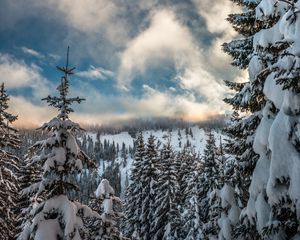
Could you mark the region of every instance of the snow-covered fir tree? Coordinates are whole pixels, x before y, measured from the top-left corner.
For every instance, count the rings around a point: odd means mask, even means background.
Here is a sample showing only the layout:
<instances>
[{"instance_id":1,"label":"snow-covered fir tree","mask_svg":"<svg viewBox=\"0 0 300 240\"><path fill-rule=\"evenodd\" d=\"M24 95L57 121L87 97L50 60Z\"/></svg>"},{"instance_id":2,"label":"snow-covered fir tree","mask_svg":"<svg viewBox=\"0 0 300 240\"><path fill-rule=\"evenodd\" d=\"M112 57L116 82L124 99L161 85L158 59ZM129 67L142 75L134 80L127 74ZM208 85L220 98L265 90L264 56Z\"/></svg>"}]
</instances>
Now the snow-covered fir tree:
<instances>
[{"instance_id":1,"label":"snow-covered fir tree","mask_svg":"<svg viewBox=\"0 0 300 240\"><path fill-rule=\"evenodd\" d=\"M238 204L238 200L237 194L234 187L235 187L236 179L234 173L235 163L235 159L226 155L223 150L222 138L220 136L219 153L219 165L220 169L219 180L221 185L221 189L218 192L217 206L219 211L219 217L217 221L219 229L218 235L218 239L230 240L234 238L236 226L239 221L239 218L241 210Z\"/></svg>"},{"instance_id":2,"label":"snow-covered fir tree","mask_svg":"<svg viewBox=\"0 0 300 240\"><path fill-rule=\"evenodd\" d=\"M299 219L299 191L296 186L299 182L299 173L293 170L298 168L296 162L300 160L298 142L299 135L297 135L299 119L299 90L298 86L299 70L299 41L297 37L299 33L299 22L298 18L299 4L293 1L262 0L255 5L255 22L263 27L257 30L253 39L253 52L249 65L250 95L252 99L261 99L260 107L254 108L250 105L251 113L250 117L258 116L259 120L252 128L253 134L243 138L253 143L253 149L249 148L248 152L253 150L259 157L251 178L251 184L249 190L250 195L247 204L241 215L242 219L248 219L248 225L254 226L262 238L277 239L289 239L298 237ZM251 126L251 122L244 122L244 126ZM250 238L255 236L246 235Z\"/></svg>"},{"instance_id":3,"label":"snow-covered fir tree","mask_svg":"<svg viewBox=\"0 0 300 240\"><path fill-rule=\"evenodd\" d=\"M21 164L19 159L12 151L19 148L20 141L18 131L10 125L15 121L18 117L10 113L7 110L9 107L8 103L9 99L3 82L0 87L0 222L1 226L0 229L0 233L1 239L6 240L14 239L16 234L17 224L17 203L19 191L18 176L20 169Z\"/></svg>"},{"instance_id":4,"label":"snow-covered fir tree","mask_svg":"<svg viewBox=\"0 0 300 240\"><path fill-rule=\"evenodd\" d=\"M221 212L220 205L221 200L219 194L222 184L220 177L221 173L219 161L219 157L216 144L215 138L212 131L210 130L207 135L207 140L206 147L204 151L203 162L203 170L201 175L202 189L200 206L206 206L206 208L203 208L202 215L203 213L203 220L202 220L204 224L202 230L205 238L215 238L218 234L219 230L218 221Z\"/></svg>"},{"instance_id":5,"label":"snow-covered fir tree","mask_svg":"<svg viewBox=\"0 0 300 240\"><path fill-rule=\"evenodd\" d=\"M184 180L186 184L184 190L182 189L185 200L183 207L182 220L183 225L182 230L182 239L191 240L203 239L203 234L202 230L203 226L203 209L207 208L207 206L201 204L202 197L201 194L203 193L202 184L202 180L201 176L203 169L202 162L201 164L200 159L195 159L194 161L190 161L189 167L189 172L185 176Z\"/></svg>"},{"instance_id":6,"label":"snow-covered fir tree","mask_svg":"<svg viewBox=\"0 0 300 240\"><path fill-rule=\"evenodd\" d=\"M49 96L44 99L51 106L56 107L59 113L58 116L43 125L40 129L49 134L47 139L35 143L31 148L33 154L29 156L28 162L28 166L37 163L42 167L42 177L40 181L30 186L26 192L36 192L35 199L41 198L41 201L36 201L30 216L25 225L22 233L20 234L19 239L26 240L31 239L42 240L46 239L50 240L65 239L86 239L87 234L87 230L84 225L83 218L94 216L99 216L88 207L77 202L69 200L67 195L69 191L77 191L76 183L71 181L72 177L80 172L83 168L84 163L89 161L86 155L79 149L75 136L76 133L82 130L79 125L73 122L69 119L69 115L73 110L70 105L75 102L79 103L85 99L77 97L73 98L68 98L69 84L69 75L73 74L73 68L69 68L68 63L68 54L67 56L67 62L65 67L58 67L64 74L58 87L59 96Z\"/></svg>"},{"instance_id":7,"label":"snow-covered fir tree","mask_svg":"<svg viewBox=\"0 0 300 240\"><path fill-rule=\"evenodd\" d=\"M156 187L158 183L158 178L160 174L158 164L159 159L157 147L154 136L151 134L147 142L145 151L145 155L143 163L143 169L140 181L141 181L143 190L142 197L142 210L140 218L142 226L141 231L141 239L151 239L152 231L151 226L155 220L155 216L153 216L153 212L155 207Z\"/></svg>"},{"instance_id":8,"label":"snow-covered fir tree","mask_svg":"<svg viewBox=\"0 0 300 240\"><path fill-rule=\"evenodd\" d=\"M158 168L160 173L157 183L156 189L154 190L155 194L155 205L152 210L154 216L151 229L151 239L162 239L173 240L178 239L181 229L180 213L178 203L179 184L178 183L178 170L176 166L175 155L173 151L169 140L163 147L161 158Z\"/></svg>"},{"instance_id":9,"label":"snow-covered fir tree","mask_svg":"<svg viewBox=\"0 0 300 240\"><path fill-rule=\"evenodd\" d=\"M100 183L95 192L96 200L97 203L96 206L101 206L98 210L100 215L102 219L94 221L99 224L95 231L90 235L90 239L101 240L99 239L108 240L112 239L116 240L121 239L125 239L120 232L118 227L122 213L120 212L122 203L120 198L116 197L114 190L107 179L103 179Z\"/></svg>"},{"instance_id":10,"label":"snow-covered fir tree","mask_svg":"<svg viewBox=\"0 0 300 240\"><path fill-rule=\"evenodd\" d=\"M256 206L255 211L257 214L257 227L262 237L272 239L286 239L299 238L299 221L300 217L299 212L299 200L300 192L298 188L299 180L299 171L295 170L299 167L300 154L298 129L299 129L299 55L299 21L298 17L300 9L300 5L295 1L268 1L262 0L256 9L256 15L257 21L267 21L275 18L276 20L266 28L257 33L254 44L256 51L260 54L262 59L271 59L268 65L261 70L265 77L265 81L263 87L264 96L267 101L266 105L262 112L263 117L256 132L256 137L253 144L254 149L260 156L257 166L254 171L250 189L250 201L249 208ZM262 199L262 195L266 198L267 202ZM262 207L264 212L260 211Z\"/></svg>"},{"instance_id":11,"label":"snow-covered fir tree","mask_svg":"<svg viewBox=\"0 0 300 240\"><path fill-rule=\"evenodd\" d=\"M141 217L142 211L142 200L143 188L141 180L141 177L143 173L143 166L145 155L145 146L143 137L142 133L138 133L135 145L136 151L135 149L135 154L134 159L132 165L132 171L130 177L130 182L128 187L126 191L125 202L124 210L125 218L122 224L122 228L125 236L129 237L133 239L141 239L142 221Z\"/></svg>"},{"instance_id":12,"label":"snow-covered fir tree","mask_svg":"<svg viewBox=\"0 0 300 240\"><path fill-rule=\"evenodd\" d=\"M40 167L37 162L29 166L27 166L26 161L26 159L30 159L33 155L34 153L30 148L28 152L25 156L25 160L21 162L20 170L18 176L19 187L20 189L19 195L17 201L17 206L18 206L16 214L17 214L17 222L18 220L17 229L17 237L19 236L23 229L26 224L28 218L29 218L31 210L32 210L34 202L36 202L36 200L40 200L40 198L36 199L34 199L34 195L36 195L32 192L26 192L26 189L32 185L38 183L41 179L41 171Z\"/></svg>"},{"instance_id":13,"label":"snow-covered fir tree","mask_svg":"<svg viewBox=\"0 0 300 240\"><path fill-rule=\"evenodd\" d=\"M236 200L242 208L246 211L246 207L249 199L249 189L253 171L259 156L255 152L252 147L256 130L262 116L261 112L266 102L263 96L263 90L264 75L259 78L257 74L262 68L253 69L255 73L249 75L249 81L241 83L226 82L227 86L236 92L232 98L225 99L225 102L229 103L235 111L232 117L231 125L225 130L230 138L228 143L225 149L227 153L235 157L235 169L232 181L233 186L236 190ZM273 18L268 21L257 21L255 9L258 5L260 1L233 1L243 7L243 13L229 15L228 19L232 26L244 37L238 40L234 40L229 43L224 44L224 50L232 56L233 60L232 64L237 66L242 69L248 68L253 68L253 63L258 62L266 66L268 62L260 58L254 50L253 43L255 39L254 34L271 24ZM258 238L255 220L247 214L242 214L241 221L235 228L235 237L252 238Z\"/></svg>"}]
</instances>

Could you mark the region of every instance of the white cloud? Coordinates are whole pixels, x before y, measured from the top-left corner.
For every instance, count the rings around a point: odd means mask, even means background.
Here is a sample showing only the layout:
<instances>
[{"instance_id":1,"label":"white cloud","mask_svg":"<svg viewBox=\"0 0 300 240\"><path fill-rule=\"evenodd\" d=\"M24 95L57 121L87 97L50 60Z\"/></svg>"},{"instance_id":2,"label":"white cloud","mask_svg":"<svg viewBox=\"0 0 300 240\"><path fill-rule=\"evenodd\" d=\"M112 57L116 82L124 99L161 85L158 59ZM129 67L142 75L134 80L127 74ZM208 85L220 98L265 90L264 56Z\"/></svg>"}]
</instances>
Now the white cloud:
<instances>
[{"instance_id":1,"label":"white cloud","mask_svg":"<svg viewBox=\"0 0 300 240\"><path fill-rule=\"evenodd\" d=\"M149 27L129 43L128 47L124 52L121 59L121 65L119 70L118 79L120 85L128 87L131 81L136 74L143 74L148 67L153 66L159 66L166 61L172 61L176 66L178 73L176 79L179 83L182 89L188 92L192 92L195 96L199 96L203 98L203 104L207 104L211 107L214 103L217 108L224 105L222 100L227 90L220 79L216 78L213 71L208 71L207 62L207 58L204 53L204 50L200 49L196 43L189 29L178 21L175 14L171 11L165 10L161 10L154 13ZM179 95L176 103L181 103L185 102Z\"/></svg>"},{"instance_id":2,"label":"white cloud","mask_svg":"<svg viewBox=\"0 0 300 240\"><path fill-rule=\"evenodd\" d=\"M132 114L135 117L138 113L138 117L153 116L178 117L193 121L203 120L209 117L214 115L223 113L226 109L226 104L220 105L207 104L207 102L199 103L193 95L194 94L175 95L166 92L162 92L154 89L148 86L144 86L145 94L141 99L136 98L132 97L125 98L122 102L123 106L128 114Z\"/></svg>"},{"instance_id":3,"label":"white cloud","mask_svg":"<svg viewBox=\"0 0 300 240\"><path fill-rule=\"evenodd\" d=\"M128 44L127 49L121 54L121 63L118 75L118 80L120 85L128 85L136 74L144 72L151 65L159 65L166 61L193 61L187 59L195 57L194 51L197 51L193 42L193 39L188 29L178 22L174 13L168 10L161 10L153 14L149 28L142 32Z\"/></svg>"},{"instance_id":4,"label":"white cloud","mask_svg":"<svg viewBox=\"0 0 300 240\"><path fill-rule=\"evenodd\" d=\"M5 86L8 88L19 88L28 87L33 90L33 95L37 98L45 97L49 92L49 88L50 84L40 73L40 68L35 65L27 65L24 61L18 60L7 54L0 54L0 82L4 82Z\"/></svg>"},{"instance_id":5,"label":"white cloud","mask_svg":"<svg viewBox=\"0 0 300 240\"><path fill-rule=\"evenodd\" d=\"M31 0L35 2L35 6L46 8L49 13L49 10L61 19L62 19L70 26L75 29L79 30L81 32L86 33L85 37L91 37L91 35L97 33L102 35L100 36L108 39L116 44L124 43L126 41L127 37L128 26L126 26L125 19L121 18L121 14L123 10L122 5L118 2L111 0L91 0L87 1L77 0L47 0L43 1L35 0Z\"/></svg>"},{"instance_id":6,"label":"white cloud","mask_svg":"<svg viewBox=\"0 0 300 240\"><path fill-rule=\"evenodd\" d=\"M214 71L215 75L232 76L227 72L234 72L233 68L229 64L231 59L227 54L222 51L221 45L225 42L230 41L237 36L237 32L235 32L230 23L226 19L230 13L241 12L241 9L235 4L231 1L215 0L193 0L196 6L200 16L201 16L206 20L207 30L211 33L217 33L219 36L214 39L211 45L204 53L206 60L206 66L209 71Z\"/></svg>"},{"instance_id":7,"label":"white cloud","mask_svg":"<svg viewBox=\"0 0 300 240\"><path fill-rule=\"evenodd\" d=\"M81 71L76 73L77 76L93 80L105 80L110 78L114 78L114 74L115 75L112 71L99 67L95 67L91 65L88 70L85 71Z\"/></svg>"},{"instance_id":8,"label":"white cloud","mask_svg":"<svg viewBox=\"0 0 300 240\"><path fill-rule=\"evenodd\" d=\"M212 33L224 33L228 35L234 36L236 34L230 25L226 20L226 17L227 19L229 13L239 12L240 8L236 6L238 5L232 3L231 1L217 0L193 0L199 12L199 13L206 21L208 31Z\"/></svg>"},{"instance_id":9,"label":"white cloud","mask_svg":"<svg viewBox=\"0 0 300 240\"><path fill-rule=\"evenodd\" d=\"M43 57L45 56L40 53L32 49L28 48L24 46L22 47L21 48L21 49L23 52L32 56L40 58L45 58Z\"/></svg>"},{"instance_id":10,"label":"white cloud","mask_svg":"<svg viewBox=\"0 0 300 240\"><path fill-rule=\"evenodd\" d=\"M9 109L12 113L18 115L18 120L14 123L18 127L36 127L41 126L41 124L49 120L58 114L56 112L53 108L43 106L39 106L35 104L32 103L25 98L21 96L10 96Z\"/></svg>"}]
</instances>

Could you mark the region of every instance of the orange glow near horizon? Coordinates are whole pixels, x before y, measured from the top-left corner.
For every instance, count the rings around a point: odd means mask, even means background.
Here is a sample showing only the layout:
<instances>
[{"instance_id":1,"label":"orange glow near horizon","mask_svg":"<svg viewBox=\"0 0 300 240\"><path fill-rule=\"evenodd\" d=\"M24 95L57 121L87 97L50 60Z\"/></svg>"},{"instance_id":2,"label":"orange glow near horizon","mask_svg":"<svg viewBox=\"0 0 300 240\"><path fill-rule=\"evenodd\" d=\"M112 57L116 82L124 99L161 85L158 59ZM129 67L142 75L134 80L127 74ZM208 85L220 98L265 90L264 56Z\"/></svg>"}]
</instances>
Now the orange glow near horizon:
<instances>
[{"instance_id":1,"label":"orange glow near horizon","mask_svg":"<svg viewBox=\"0 0 300 240\"><path fill-rule=\"evenodd\" d=\"M132 119L139 119L139 117L132 116L128 115L102 115L82 114L84 115L76 114L71 114L70 119L78 123L83 126L104 125L115 125L113 124L119 125ZM46 117L47 116L40 116L36 118L33 122L31 118L19 116L18 120L14 122L13 126L20 129L35 129L39 127L44 123L56 116L54 115ZM216 119L223 114L215 112L209 112L211 113L193 115L191 114L187 114L184 116L179 117L167 116L153 116L156 117L164 117L168 118L181 119L185 121L193 123L202 122L206 121L210 119ZM144 119L141 116L140 119Z\"/></svg>"}]
</instances>

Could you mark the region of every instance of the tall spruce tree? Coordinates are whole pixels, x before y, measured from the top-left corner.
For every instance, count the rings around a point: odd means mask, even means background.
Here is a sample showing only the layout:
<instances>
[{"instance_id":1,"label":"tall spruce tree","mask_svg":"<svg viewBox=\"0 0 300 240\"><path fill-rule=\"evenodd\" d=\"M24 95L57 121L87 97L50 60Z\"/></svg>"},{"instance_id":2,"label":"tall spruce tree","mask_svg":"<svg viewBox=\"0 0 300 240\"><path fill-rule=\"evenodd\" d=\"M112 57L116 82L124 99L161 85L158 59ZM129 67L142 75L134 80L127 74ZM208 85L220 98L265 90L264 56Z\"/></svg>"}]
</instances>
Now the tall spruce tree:
<instances>
[{"instance_id":1,"label":"tall spruce tree","mask_svg":"<svg viewBox=\"0 0 300 240\"><path fill-rule=\"evenodd\" d=\"M154 213L154 219L152 223L151 232L151 239L162 239L173 240L178 239L181 229L180 214L179 210L178 197L179 190L178 177L178 171L175 160L175 155L173 151L169 140L163 147L160 163L158 166L160 173L155 191L155 205L153 209L151 209Z\"/></svg>"},{"instance_id":2,"label":"tall spruce tree","mask_svg":"<svg viewBox=\"0 0 300 240\"><path fill-rule=\"evenodd\" d=\"M263 110L267 103L263 93L263 87L266 75L263 69L267 67L274 59L274 54L267 48L256 47L257 35L260 31L273 25L277 21L277 16L273 15L268 18L262 19L257 19L257 12L256 8L260 5L260 1L233 1L243 7L243 13L237 14L230 14L228 19L236 31L244 37L223 45L223 50L233 57L232 64L242 69L248 68L249 72L249 80L242 83L226 82L227 86L236 92L232 97L224 100L235 109L230 126L225 130L230 138L226 148L226 152L234 156L236 161L235 164L235 171L233 177L233 187L237 190L236 199L243 211L241 217L241 221L235 228L235 236L245 238L258 238L258 234L256 226L256 217L246 209L249 202L249 190L253 172L260 155L252 148L255 138L257 129L263 116ZM266 184L262 182L261 186Z\"/></svg>"},{"instance_id":3,"label":"tall spruce tree","mask_svg":"<svg viewBox=\"0 0 300 240\"><path fill-rule=\"evenodd\" d=\"M212 131L210 130L207 135L207 140L206 147L204 151L203 162L203 171L201 175L202 189L203 187L202 193L201 206L208 206L205 208L203 208L203 223L204 221L203 230L204 238L216 238L219 231L218 220L220 216L220 201L219 191L221 188L220 174L221 174L219 159L215 138Z\"/></svg>"},{"instance_id":4,"label":"tall spruce tree","mask_svg":"<svg viewBox=\"0 0 300 240\"><path fill-rule=\"evenodd\" d=\"M253 40L253 52L249 65L250 90L248 95L253 99L261 99L262 104L254 109L255 104L249 104L254 101L248 101L251 113L250 120L258 116L258 120L254 125L252 120L239 125L240 130L238 131L246 143L252 142L248 152L254 151L258 158L250 180L249 197L246 207L241 215L242 219L247 219L248 225L244 224L244 233L251 227L256 229L261 238L276 239L288 239L299 237L297 232L299 219L298 208L297 204L299 192L295 186L299 176L289 169L296 169L295 159L299 160L299 147L297 147L297 132L299 116L298 91L297 82L299 71L298 63L299 55L299 41L297 37L299 22L297 17L299 10L299 4L294 1L262 1L255 5L255 22L262 27L256 31ZM252 135L245 136L244 126L251 127ZM250 235L248 230L247 238L259 237L254 235ZM235 133L235 138L239 135Z\"/></svg>"},{"instance_id":5,"label":"tall spruce tree","mask_svg":"<svg viewBox=\"0 0 300 240\"><path fill-rule=\"evenodd\" d=\"M135 143L135 149L136 147L134 159L132 165L132 171L130 177L130 183L126 191L125 202L124 210L125 218L122 224L122 228L125 236L129 237L133 239L141 239L142 223L141 215L142 213L142 207L143 203L142 202L143 186L141 181L141 177L143 173L143 166L145 155L145 148L143 136L141 131L137 136Z\"/></svg>"},{"instance_id":6,"label":"tall spruce tree","mask_svg":"<svg viewBox=\"0 0 300 240\"><path fill-rule=\"evenodd\" d=\"M155 137L151 134L147 142L145 152L145 157L143 163L143 170L142 175L140 180L142 183L143 192L142 195L142 210L140 218L142 226L141 231L141 239L151 239L151 224L155 221L153 213L155 206L156 189L158 182L158 178L161 173L159 172L158 163L159 159L158 155L158 151L156 147Z\"/></svg>"},{"instance_id":7,"label":"tall spruce tree","mask_svg":"<svg viewBox=\"0 0 300 240\"><path fill-rule=\"evenodd\" d=\"M270 210L264 214L257 214L257 226L263 238L274 239L296 239L300 237L299 230L300 209L299 205L300 193L298 186L300 177L299 171L294 169L299 169L300 153L299 144L299 136L298 132L300 115L299 114L299 58L300 54L299 41L299 17L300 6L297 1L268 1L262 0L261 4L256 9L256 17L258 21L266 21L270 19L276 19L273 24L270 24L267 29L261 30L256 36L256 41L254 45L263 58L272 60L262 71L266 78L263 88L264 96L268 103L263 110L263 117L256 132L256 137L254 141L254 150L261 156L257 165L254 171L250 191L250 200L255 203L257 213L261 212L260 206ZM261 199L262 192L267 197L267 204ZM258 179L264 174L263 181ZM257 187L263 183L263 188Z\"/></svg>"},{"instance_id":8,"label":"tall spruce tree","mask_svg":"<svg viewBox=\"0 0 300 240\"><path fill-rule=\"evenodd\" d=\"M73 98L68 98L69 84L69 76L73 74L74 68L69 68L68 61L69 49L68 47L67 62L65 67L56 67L64 73L58 88L59 96L49 96L44 99L51 106L55 107L59 112L58 116L54 118L49 122L44 124L40 129L49 134L48 138L42 141L35 143L31 148L33 154L29 156L28 163L29 168L33 164L38 163L42 169L42 177L40 181L32 185L28 188L27 192L36 192L35 198L41 197L41 201L36 203L26 224L23 231L18 239L52 239L86 239L87 234L87 230L84 225L83 217L99 216L89 208L79 203L69 200L67 195L69 191L77 191L76 183L71 180L73 176L81 172L83 168L84 163L90 161L87 157L79 148L74 134L82 130L79 125L73 122L69 119L69 115L73 110L70 105L75 102L79 103L85 99L77 97Z\"/></svg>"},{"instance_id":9,"label":"tall spruce tree","mask_svg":"<svg viewBox=\"0 0 300 240\"><path fill-rule=\"evenodd\" d=\"M112 240L125 239L120 232L119 228L120 218L122 217L122 213L120 212L121 208L121 199L115 196L115 192L107 179L103 179L98 186L95 192L96 198L96 206L99 206L98 212L101 216L101 219L97 221L97 218L95 222L99 224L95 229L97 229L91 234L89 239L93 239L97 240L99 239L108 240Z\"/></svg>"},{"instance_id":10,"label":"tall spruce tree","mask_svg":"<svg viewBox=\"0 0 300 240\"><path fill-rule=\"evenodd\" d=\"M203 192L202 185L203 185L201 176L203 169L202 162L201 164L200 159L195 158L193 162L192 160L189 165L190 166L189 171L184 178L185 185L185 189L179 192L183 191L184 199L182 218L183 225L182 230L182 239L191 240L203 239L203 234L202 230L203 226L203 211L207 206L201 205L202 196Z\"/></svg>"},{"instance_id":11,"label":"tall spruce tree","mask_svg":"<svg viewBox=\"0 0 300 240\"><path fill-rule=\"evenodd\" d=\"M14 239L15 237L17 225L17 218L16 214L17 210L17 203L19 191L18 176L20 169L20 159L11 151L15 151L19 148L20 142L18 131L10 125L18 118L16 116L6 111L9 107L8 103L9 99L4 86L4 83L2 83L0 89L0 222L1 226L0 229L0 233L1 239L6 240Z\"/></svg>"}]
</instances>

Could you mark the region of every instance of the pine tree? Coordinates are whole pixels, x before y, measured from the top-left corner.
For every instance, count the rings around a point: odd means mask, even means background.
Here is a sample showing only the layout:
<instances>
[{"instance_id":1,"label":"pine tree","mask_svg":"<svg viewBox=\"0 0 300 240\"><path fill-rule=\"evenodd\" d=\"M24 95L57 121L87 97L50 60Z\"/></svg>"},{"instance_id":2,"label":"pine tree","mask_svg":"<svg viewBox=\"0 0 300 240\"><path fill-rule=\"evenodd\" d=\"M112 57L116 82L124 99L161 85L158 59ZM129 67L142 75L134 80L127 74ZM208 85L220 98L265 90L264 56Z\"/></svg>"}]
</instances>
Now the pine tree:
<instances>
[{"instance_id":1,"label":"pine tree","mask_svg":"<svg viewBox=\"0 0 300 240\"><path fill-rule=\"evenodd\" d=\"M259 205L262 201L260 195L263 190L268 200L265 208L269 207L269 215L260 215L258 220L260 223L258 226L262 237L272 239L295 239L300 237L299 231L300 191L298 187L300 178L299 171L295 170L299 168L300 153L298 132L300 115L299 114L299 59L300 55L299 46L299 18L298 18L300 7L299 3L295 1L272 1L268 3L272 8L268 8L265 1L262 1L262 5L257 9L257 19L261 21L271 19L275 17L277 21L266 29L261 31L257 37L256 49L265 51L264 58L269 58L272 53L272 61L263 71L266 78L264 85L264 93L268 103L263 111L263 117L256 133L257 137L254 142L254 148L260 155L260 165L265 165L263 169L257 167L254 171L253 177L257 177L266 174L266 183L263 189L258 192L256 186L259 182L253 179L251 184L253 187L250 193L250 199Z\"/></svg>"},{"instance_id":2,"label":"pine tree","mask_svg":"<svg viewBox=\"0 0 300 240\"><path fill-rule=\"evenodd\" d=\"M220 216L221 209L220 208L220 198L219 191L221 188L221 184L220 177L221 173L215 138L211 130L207 135L208 139L207 140L206 147L204 151L203 162L203 171L201 175L202 189L202 197L200 206L207 206L203 212L203 223L204 221L203 230L204 238L212 238L217 236L219 231L218 220Z\"/></svg>"},{"instance_id":3,"label":"pine tree","mask_svg":"<svg viewBox=\"0 0 300 240\"><path fill-rule=\"evenodd\" d=\"M98 211L101 216L101 220L95 221L98 225L95 230L90 239L99 239L108 240L112 239L116 240L120 239L124 239L118 228L118 225L123 214L120 212L121 206L121 201L117 196L116 198L114 190L107 179L103 179L100 183L95 192L96 198L96 208L93 209Z\"/></svg>"},{"instance_id":4,"label":"pine tree","mask_svg":"<svg viewBox=\"0 0 300 240\"><path fill-rule=\"evenodd\" d=\"M219 155L219 163L220 171L219 180L221 189L218 191L217 205L219 213L219 217L217 221L219 229L218 235L218 239L230 240L234 238L234 231L239 220L241 210L239 206L237 201L238 197L234 189L236 181L234 174L235 163L234 158L226 156L223 150L222 138L220 136Z\"/></svg>"},{"instance_id":5,"label":"pine tree","mask_svg":"<svg viewBox=\"0 0 300 240\"><path fill-rule=\"evenodd\" d=\"M249 234L249 229L256 228L261 238L278 239L290 239L297 236L298 223L297 210L298 192L295 187L298 177L288 169L297 168L294 160L299 158L299 147L297 150L297 122L299 118L298 113L299 104L290 99L296 100L298 91L297 82L299 70L297 66L299 51L297 34L295 30L297 25L297 14L299 10L298 4L293 1L263 1L255 5L255 23L261 26L255 33L253 40L253 52L249 65L250 87L248 93L248 104L251 115L239 125L238 132L244 139L244 143L252 143L248 153L254 151L258 158L250 180L249 197L247 204L241 215L242 219L247 219L239 229L248 235L241 234L250 238L255 236ZM245 129L253 133L245 136ZM235 137L239 136L235 133Z\"/></svg>"},{"instance_id":6,"label":"pine tree","mask_svg":"<svg viewBox=\"0 0 300 240\"><path fill-rule=\"evenodd\" d=\"M145 153L145 157L143 163L143 170L140 181L141 181L143 190L142 197L143 200L142 205L142 210L140 218L142 223L141 234L141 239L151 239L151 225L155 220L153 214L154 208L155 206L156 186L158 183L158 178L160 173L158 169L158 153L156 148L155 139L153 135L151 134L147 142Z\"/></svg>"},{"instance_id":7,"label":"pine tree","mask_svg":"<svg viewBox=\"0 0 300 240\"><path fill-rule=\"evenodd\" d=\"M202 198L201 194L203 193L202 185L203 185L202 181L201 176L203 169L202 163L196 159L190 162L190 171L186 174L184 179L185 183L185 189L180 191L181 192L183 191L185 198L183 208L182 218L183 218L182 238L188 240L192 240L203 239L203 234L202 230L203 226L203 209L208 206L202 206L201 203Z\"/></svg>"},{"instance_id":8,"label":"pine tree","mask_svg":"<svg viewBox=\"0 0 300 240\"><path fill-rule=\"evenodd\" d=\"M145 147L142 133L139 133L136 140L135 145L136 148L135 155L132 165L132 171L130 177L130 183L126 191L124 212L125 216L125 219L122 224L122 228L125 236L135 239L141 239L142 222L140 218L142 211L142 200L143 188L141 178L143 171L143 166L145 155Z\"/></svg>"},{"instance_id":9,"label":"pine tree","mask_svg":"<svg viewBox=\"0 0 300 240\"><path fill-rule=\"evenodd\" d=\"M68 98L69 84L69 77L73 72L74 68L69 68L68 63L68 54L67 56L67 62L65 67L58 67L58 69L64 73L60 84L57 89L60 95L56 97L49 96L43 99L51 106L57 108L59 112L58 116L43 125L40 129L49 134L48 138L33 145L31 149L34 154L28 158L28 166L37 163L41 166L43 171L41 180L37 183L30 186L28 190L36 193L35 199L40 197L41 201L36 203L31 213L31 217L27 222L24 229L19 238L20 239L86 239L87 234L87 230L84 225L84 217L97 216L91 209L77 202L70 201L67 195L69 191L77 191L77 185L71 181L71 177L81 172L84 163L90 161L87 157L79 148L74 134L82 130L79 125L73 122L69 119L69 115L73 110L70 105L75 102L79 103L85 99L77 97L75 98Z\"/></svg>"},{"instance_id":10,"label":"pine tree","mask_svg":"<svg viewBox=\"0 0 300 240\"><path fill-rule=\"evenodd\" d=\"M157 187L155 190L155 205L153 209L154 221L152 222L151 233L151 239L164 239L173 240L178 239L181 229L180 214L178 204L178 194L179 190L178 177L178 170L175 164L175 156L172 149L169 140L164 146L162 151L160 164L158 166L160 173L157 183Z\"/></svg>"},{"instance_id":11,"label":"pine tree","mask_svg":"<svg viewBox=\"0 0 300 240\"><path fill-rule=\"evenodd\" d=\"M20 142L18 131L10 125L18 118L16 116L7 112L9 98L4 87L4 83L2 83L0 89L0 158L0 225L1 223L0 231L0 235L2 240L14 239L15 237L17 225L17 218L16 213L19 188L18 177L17 177L20 170L20 160L12 152L19 148Z\"/></svg>"},{"instance_id":12,"label":"pine tree","mask_svg":"<svg viewBox=\"0 0 300 240\"><path fill-rule=\"evenodd\" d=\"M263 116L263 109L269 104L264 97L263 88L266 77L266 72L261 70L267 67L274 59L274 54L270 48L257 47L257 40L254 36L264 29L274 25L278 18L274 15L264 19L257 19L257 13L260 7L260 1L245 1L235 0L234 2L243 7L243 13L239 14L230 14L228 18L229 21L237 32L243 35L243 38L223 44L223 50L233 57L232 64L242 69L248 68L249 76L249 80L242 83L225 82L227 86L236 92L231 98L226 98L225 101L232 106L235 111L230 126L225 130L230 138L225 151L235 157L235 168L232 185L236 190L236 200L243 209L241 216L241 221L235 228L235 236L245 238L258 238L258 233L256 225L256 217L253 211L249 211L254 207L252 199L249 201L249 190L254 169L261 154L253 149L253 145L257 130ZM262 195L261 199L265 199L266 195L262 190ZM264 186L263 182L259 185Z\"/></svg>"}]
</instances>

